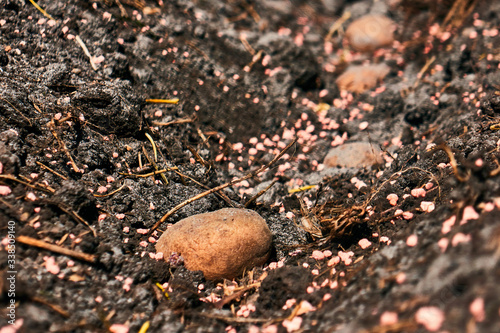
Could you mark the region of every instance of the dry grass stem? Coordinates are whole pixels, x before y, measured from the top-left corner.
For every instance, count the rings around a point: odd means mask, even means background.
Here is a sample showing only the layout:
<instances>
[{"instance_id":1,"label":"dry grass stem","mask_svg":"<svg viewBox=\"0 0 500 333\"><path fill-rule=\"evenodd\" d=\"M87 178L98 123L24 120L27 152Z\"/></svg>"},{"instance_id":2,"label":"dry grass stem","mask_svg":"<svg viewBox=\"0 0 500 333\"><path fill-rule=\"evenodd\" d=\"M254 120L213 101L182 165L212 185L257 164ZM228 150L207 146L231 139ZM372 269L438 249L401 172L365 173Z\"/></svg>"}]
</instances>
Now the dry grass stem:
<instances>
[{"instance_id":1,"label":"dry grass stem","mask_svg":"<svg viewBox=\"0 0 500 333\"><path fill-rule=\"evenodd\" d=\"M346 12L344 12L343 16L334 22L330 28L328 33L325 38L325 41L330 41L334 33L341 28L344 23L351 17L351 13L348 11Z\"/></svg>"},{"instance_id":2,"label":"dry grass stem","mask_svg":"<svg viewBox=\"0 0 500 333\"><path fill-rule=\"evenodd\" d=\"M124 185L121 186L117 189L109 193L101 195L99 194L93 194L94 197L98 197L99 198L111 196L120 191L126 186Z\"/></svg>"},{"instance_id":3,"label":"dry grass stem","mask_svg":"<svg viewBox=\"0 0 500 333\"><path fill-rule=\"evenodd\" d=\"M5 179L14 181L34 189L48 193L53 193L54 191L53 189L45 188L47 187L42 187L39 185L34 185L10 175L0 175L0 179Z\"/></svg>"},{"instance_id":4,"label":"dry grass stem","mask_svg":"<svg viewBox=\"0 0 500 333\"><path fill-rule=\"evenodd\" d=\"M450 164L453 170L455 177L461 182L466 182L470 177L470 170L467 170L466 174L465 176L461 175L460 171L458 169L458 164L454 155L450 148L446 145L445 144L441 144L432 148L431 148L429 152L433 153L439 150L440 150L444 151L447 155L450 161Z\"/></svg>"},{"instance_id":5,"label":"dry grass stem","mask_svg":"<svg viewBox=\"0 0 500 333\"><path fill-rule=\"evenodd\" d=\"M16 238L19 243L40 248L56 253L68 256L73 258L92 263L95 263L96 259L95 255L85 253L72 250L56 245L45 242L31 237L21 235Z\"/></svg>"},{"instance_id":6,"label":"dry grass stem","mask_svg":"<svg viewBox=\"0 0 500 333\"><path fill-rule=\"evenodd\" d=\"M93 234L94 237L97 237L97 234L94 228L86 221L74 211L65 207L62 203L51 203L53 204L57 205L56 206L67 214L71 216L75 220L83 224L88 227Z\"/></svg>"},{"instance_id":7,"label":"dry grass stem","mask_svg":"<svg viewBox=\"0 0 500 333\"><path fill-rule=\"evenodd\" d=\"M73 158L69 152L63 140L61 140L55 130L51 129L51 132L56 139L60 145L62 149L70 161L70 163L72 167L74 172L79 173L80 173L80 170L74 161Z\"/></svg>"},{"instance_id":8,"label":"dry grass stem","mask_svg":"<svg viewBox=\"0 0 500 333\"><path fill-rule=\"evenodd\" d=\"M213 193L233 185L249 179L263 172L268 169L282 157L296 142L298 138L295 138L291 143L287 145L284 149L267 164L262 166L258 169L242 177L221 185L214 188L201 193L189 199L182 202L173 208L168 212L158 221L154 225L151 229L149 233L150 234L159 227L161 223L165 222L169 217L177 211L185 206L206 196Z\"/></svg>"},{"instance_id":9,"label":"dry grass stem","mask_svg":"<svg viewBox=\"0 0 500 333\"><path fill-rule=\"evenodd\" d=\"M69 312L66 311L61 307L55 304L50 303L46 300L43 299L39 297L33 296L35 297L31 297L31 301L32 299L33 301L44 305L48 307L62 316L66 318L69 318L70 316Z\"/></svg>"},{"instance_id":10,"label":"dry grass stem","mask_svg":"<svg viewBox=\"0 0 500 333\"><path fill-rule=\"evenodd\" d=\"M155 126L169 126L177 124L190 123L194 122L192 118L180 118L182 119L178 119L167 122L163 122L153 121L150 123Z\"/></svg>"},{"instance_id":11,"label":"dry grass stem","mask_svg":"<svg viewBox=\"0 0 500 333\"><path fill-rule=\"evenodd\" d=\"M276 184L277 180L278 179L274 179L271 184L270 184L264 189L259 192L247 201L244 206L246 208L253 202L265 193L275 184Z\"/></svg>"},{"instance_id":12,"label":"dry grass stem","mask_svg":"<svg viewBox=\"0 0 500 333\"><path fill-rule=\"evenodd\" d=\"M178 169L178 167L174 167L166 169L158 170L144 174L136 174L119 172L119 174L125 176L133 178L145 178L157 175L171 171L179 170Z\"/></svg>"},{"instance_id":13,"label":"dry grass stem","mask_svg":"<svg viewBox=\"0 0 500 333\"><path fill-rule=\"evenodd\" d=\"M57 172L49 167L38 161L36 161L36 164L49 171L59 177L63 179L63 180L67 180L68 178L65 176Z\"/></svg>"},{"instance_id":14,"label":"dry grass stem","mask_svg":"<svg viewBox=\"0 0 500 333\"><path fill-rule=\"evenodd\" d=\"M97 67L94 61L94 58L90 53L88 49L78 34L75 38L75 40L80 46L84 52L85 54L89 59L91 65L94 71L97 71Z\"/></svg>"}]
</instances>

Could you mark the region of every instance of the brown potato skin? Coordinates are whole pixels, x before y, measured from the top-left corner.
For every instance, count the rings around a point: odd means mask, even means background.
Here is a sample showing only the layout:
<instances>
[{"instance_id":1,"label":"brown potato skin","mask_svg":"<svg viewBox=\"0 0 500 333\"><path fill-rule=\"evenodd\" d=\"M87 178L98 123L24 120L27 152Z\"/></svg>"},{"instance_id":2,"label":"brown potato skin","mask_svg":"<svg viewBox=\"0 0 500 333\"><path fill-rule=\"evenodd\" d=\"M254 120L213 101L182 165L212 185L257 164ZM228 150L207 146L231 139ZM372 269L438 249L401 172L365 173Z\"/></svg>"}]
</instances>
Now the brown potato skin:
<instances>
[{"instance_id":1,"label":"brown potato skin","mask_svg":"<svg viewBox=\"0 0 500 333\"><path fill-rule=\"evenodd\" d=\"M205 278L209 280L232 279L242 274L245 269L250 269L255 266L264 264L269 257L272 245L272 235L264 219L257 213L251 210L235 208L226 208L215 211L191 216L178 222L168 229L159 239L156 246L157 252L162 252L166 261L173 252L182 256L186 268L193 271L200 270L204 273Z\"/></svg>"},{"instance_id":2,"label":"brown potato skin","mask_svg":"<svg viewBox=\"0 0 500 333\"><path fill-rule=\"evenodd\" d=\"M373 14L375 15L366 15L352 22L347 29L345 35L350 44L355 50L363 52L370 52L382 47L389 46L394 42L394 22L386 16Z\"/></svg>"}]
</instances>

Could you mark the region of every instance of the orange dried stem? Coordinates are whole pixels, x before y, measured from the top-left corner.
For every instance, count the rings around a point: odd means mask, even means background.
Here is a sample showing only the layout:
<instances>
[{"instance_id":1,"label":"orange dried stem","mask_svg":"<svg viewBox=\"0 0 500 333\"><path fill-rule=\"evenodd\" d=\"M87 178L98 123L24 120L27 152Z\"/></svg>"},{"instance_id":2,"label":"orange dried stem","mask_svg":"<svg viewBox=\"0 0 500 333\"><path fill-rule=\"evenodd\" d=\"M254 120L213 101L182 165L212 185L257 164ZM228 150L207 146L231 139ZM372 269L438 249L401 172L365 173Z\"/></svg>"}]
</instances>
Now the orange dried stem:
<instances>
[{"instance_id":1,"label":"orange dried stem","mask_svg":"<svg viewBox=\"0 0 500 333\"><path fill-rule=\"evenodd\" d=\"M146 99L146 103L155 104L177 104L179 101L179 99L177 98L173 99Z\"/></svg>"},{"instance_id":2,"label":"orange dried stem","mask_svg":"<svg viewBox=\"0 0 500 333\"><path fill-rule=\"evenodd\" d=\"M54 21L56 20L50 15L42 8L33 0L29 0L33 5L36 9L37 9L46 17L51 20L55 20Z\"/></svg>"}]
</instances>

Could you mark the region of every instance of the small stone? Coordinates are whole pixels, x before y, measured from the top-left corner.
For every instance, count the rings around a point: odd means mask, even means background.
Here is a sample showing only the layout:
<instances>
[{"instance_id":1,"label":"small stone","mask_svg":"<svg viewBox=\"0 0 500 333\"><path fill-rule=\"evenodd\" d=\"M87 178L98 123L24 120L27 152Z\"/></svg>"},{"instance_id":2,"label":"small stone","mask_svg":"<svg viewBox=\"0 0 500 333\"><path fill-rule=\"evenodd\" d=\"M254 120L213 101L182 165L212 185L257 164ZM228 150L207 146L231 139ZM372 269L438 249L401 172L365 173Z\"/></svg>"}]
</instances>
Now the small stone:
<instances>
[{"instance_id":1,"label":"small stone","mask_svg":"<svg viewBox=\"0 0 500 333\"><path fill-rule=\"evenodd\" d=\"M168 229L158 240L156 247L157 252L162 252L166 261L174 253L182 257L186 268L193 271L199 270L203 272L206 279L212 280L231 279L241 275L245 269L250 269L255 266L264 264L268 259L271 249L272 235L264 219L257 213L248 209L226 208L211 212L191 216L178 222Z\"/></svg>"},{"instance_id":2,"label":"small stone","mask_svg":"<svg viewBox=\"0 0 500 333\"><path fill-rule=\"evenodd\" d=\"M394 21L383 15L366 15L352 22L347 29L345 35L351 46L358 51L367 52L373 51L379 48L392 45L394 38L393 34L394 30Z\"/></svg>"},{"instance_id":3,"label":"small stone","mask_svg":"<svg viewBox=\"0 0 500 333\"><path fill-rule=\"evenodd\" d=\"M350 143L347 143L331 149L324 160L324 165L328 167L338 167L359 168L366 167L378 164L382 164L383 160L381 156L382 150L374 144L367 142L354 142Z\"/></svg>"}]
</instances>

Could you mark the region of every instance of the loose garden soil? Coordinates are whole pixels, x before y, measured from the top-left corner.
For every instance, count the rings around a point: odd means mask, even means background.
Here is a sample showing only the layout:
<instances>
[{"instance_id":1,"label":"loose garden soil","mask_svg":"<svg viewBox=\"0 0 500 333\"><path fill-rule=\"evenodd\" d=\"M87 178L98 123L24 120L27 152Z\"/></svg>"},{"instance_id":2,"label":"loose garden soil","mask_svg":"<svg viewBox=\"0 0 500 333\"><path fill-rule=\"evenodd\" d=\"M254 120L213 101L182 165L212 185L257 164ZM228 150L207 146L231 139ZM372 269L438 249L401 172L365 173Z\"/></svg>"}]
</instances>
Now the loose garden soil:
<instances>
[{"instance_id":1,"label":"loose garden soil","mask_svg":"<svg viewBox=\"0 0 500 333\"><path fill-rule=\"evenodd\" d=\"M500 34L500 2L471 0L363 0L265 1L39 0L40 11L28 0L0 0L0 302L0 332L430 332L500 332ZM273 234L273 253L268 262L231 281L208 281L201 272L189 272L180 261L168 262L155 252L155 242L170 224L192 215L227 207L246 207L261 214ZM394 44L368 53L355 52L344 38L345 29L354 20L369 13L385 15L396 23ZM390 72L370 90L339 91L336 81L349 65L383 64ZM344 150L339 167L322 164L330 149L354 142L364 142L365 148L350 155L366 154L366 146L373 147L374 163L350 161ZM177 209L155 231L153 227L171 209L200 193L248 175L265 164L270 168ZM9 239L15 239L15 260L8 256ZM170 100L171 104L160 104L153 99ZM15 296L9 278L15 276ZM15 312L7 308L14 299ZM280 160L269 163L285 150Z\"/></svg>"}]
</instances>

